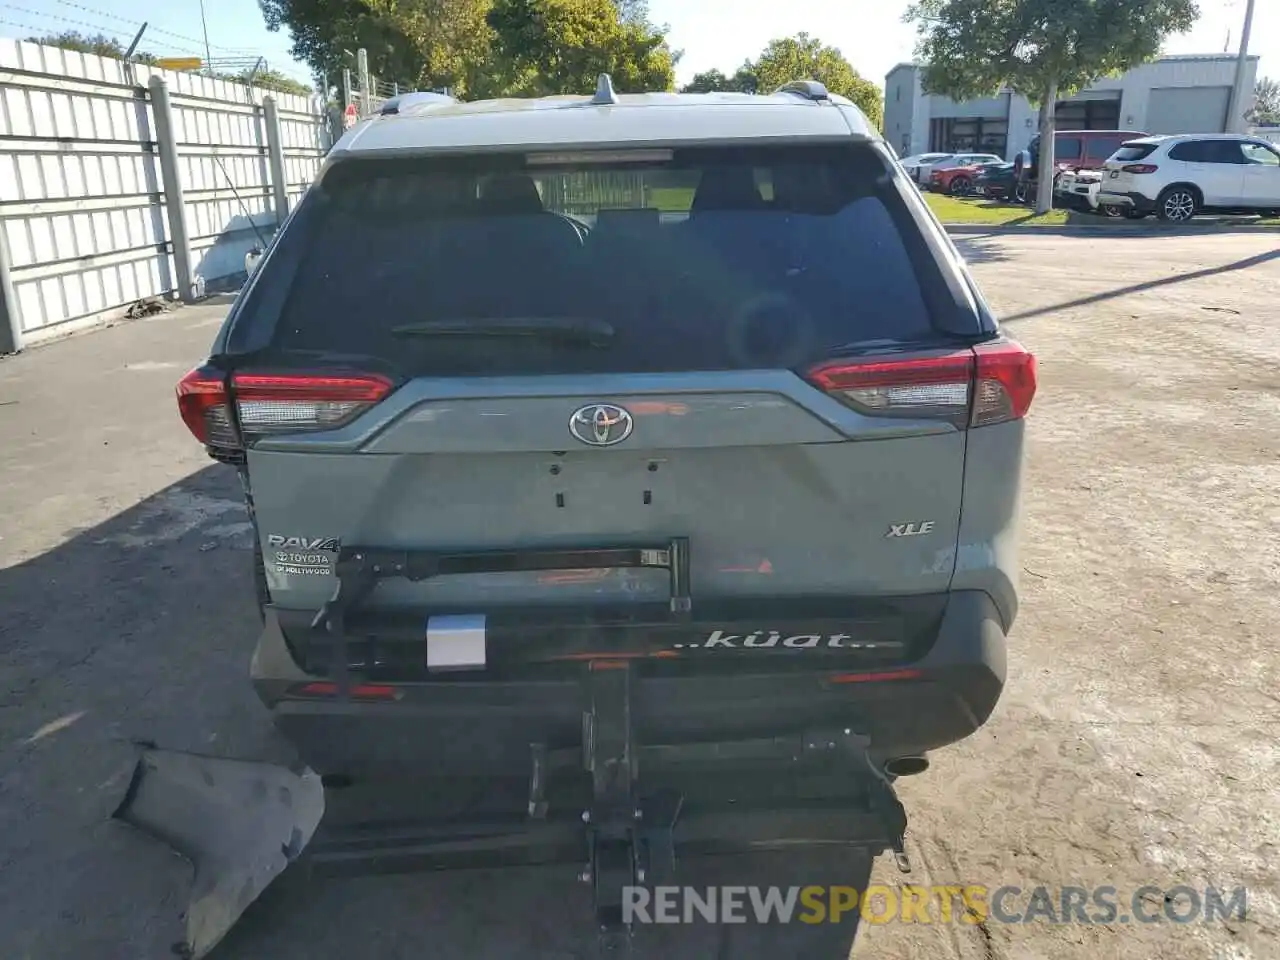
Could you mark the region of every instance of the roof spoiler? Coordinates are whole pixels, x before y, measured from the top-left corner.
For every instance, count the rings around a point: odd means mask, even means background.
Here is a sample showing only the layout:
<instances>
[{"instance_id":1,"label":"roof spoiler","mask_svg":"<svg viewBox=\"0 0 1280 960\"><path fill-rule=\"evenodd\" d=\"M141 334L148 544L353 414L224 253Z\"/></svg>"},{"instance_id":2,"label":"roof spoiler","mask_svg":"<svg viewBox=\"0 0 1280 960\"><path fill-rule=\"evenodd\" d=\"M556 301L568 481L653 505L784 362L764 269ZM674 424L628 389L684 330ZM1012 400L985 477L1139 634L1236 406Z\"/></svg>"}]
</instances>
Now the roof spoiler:
<instances>
[{"instance_id":1,"label":"roof spoiler","mask_svg":"<svg viewBox=\"0 0 1280 960\"><path fill-rule=\"evenodd\" d=\"M806 100L817 102L822 101L828 101L832 99L825 85L815 80L795 80L783 85L773 92L776 94L785 93L799 96Z\"/></svg>"},{"instance_id":2,"label":"roof spoiler","mask_svg":"<svg viewBox=\"0 0 1280 960\"><path fill-rule=\"evenodd\" d=\"M446 94L431 92L408 92L390 98L381 105L378 112L380 116L397 115L406 108L423 105L433 105L454 104L458 102L455 98Z\"/></svg>"}]
</instances>

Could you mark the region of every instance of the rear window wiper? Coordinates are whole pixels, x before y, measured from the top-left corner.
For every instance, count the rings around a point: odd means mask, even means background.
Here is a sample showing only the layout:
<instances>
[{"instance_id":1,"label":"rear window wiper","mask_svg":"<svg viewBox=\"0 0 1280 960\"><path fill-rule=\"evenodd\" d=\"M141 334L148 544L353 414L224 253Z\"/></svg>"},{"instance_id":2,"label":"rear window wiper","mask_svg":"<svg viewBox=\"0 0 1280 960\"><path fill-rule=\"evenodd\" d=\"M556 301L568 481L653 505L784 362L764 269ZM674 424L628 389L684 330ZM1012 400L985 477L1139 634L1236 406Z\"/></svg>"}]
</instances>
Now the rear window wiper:
<instances>
[{"instance_id":1,"label":"rear window wiper","mask_svg":"<svg viewBox=\"0 0 1280 960\"><path fill-rule=\"evenodd\" d=\"M396 326L389 331L395 336L408 337L469 338L524 338L550 340L599 347L607 346L616 337L613 326L601 320L561 317L504 317L500 318L452 319L427 321Z\"/></svg>"}]
</instances>

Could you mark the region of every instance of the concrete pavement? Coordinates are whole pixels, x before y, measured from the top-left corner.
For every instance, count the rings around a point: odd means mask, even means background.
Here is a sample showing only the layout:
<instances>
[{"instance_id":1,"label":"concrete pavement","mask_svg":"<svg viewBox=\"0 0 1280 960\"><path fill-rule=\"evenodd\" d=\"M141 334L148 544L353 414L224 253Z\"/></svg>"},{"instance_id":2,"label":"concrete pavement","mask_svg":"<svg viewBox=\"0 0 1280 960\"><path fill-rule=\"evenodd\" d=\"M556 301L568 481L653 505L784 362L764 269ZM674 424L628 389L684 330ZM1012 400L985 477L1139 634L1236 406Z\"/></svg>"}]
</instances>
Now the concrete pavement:
<instances>
[{"instance_id":1,"label":"concrete pavement","mask_svg":"<svg viewBox=\"0 0 1280 960\"><path fill-rule=\"evenodd\" d=\"M1276 291L1280 288L1280 256L1272 233L1077 239L1037 233L958 240L992 304L1041 359L1041 391L1031 414L1023 606L1011 649L1010 686L991 724L964 744L939 754L929 775L904 785L916 882L1113 884L1127 890L1142 882L1250 884L1249 920L1214 926L897 925L868 928L855 953L882 958L951 957L1005 960L1096 960L1100 957L1258 960L1278 954L1275 869L1274 583L1280 561L1270 530L1278 472ZM158 845L107 821L132 760L131 737L228 756L287 758L246 680L256 626L249 569L249 531L233 474L205 458L177 417L172 384L202 356L226 307L218 304L177 310L0 359L0 944L14 960L165 957L179 934L190 869ZM585 888L564 871L515 870L299 885L269 891L216 956L226 958L581 957L592 943ZM663 956L729 956L714 937L662 949ZM759 939L731 956L785 957L788 950ZM819 880L813 860L791 862L796 883ZM898 883L890 863L879 862L877 879Z\"/></svg>"}]
</instances>

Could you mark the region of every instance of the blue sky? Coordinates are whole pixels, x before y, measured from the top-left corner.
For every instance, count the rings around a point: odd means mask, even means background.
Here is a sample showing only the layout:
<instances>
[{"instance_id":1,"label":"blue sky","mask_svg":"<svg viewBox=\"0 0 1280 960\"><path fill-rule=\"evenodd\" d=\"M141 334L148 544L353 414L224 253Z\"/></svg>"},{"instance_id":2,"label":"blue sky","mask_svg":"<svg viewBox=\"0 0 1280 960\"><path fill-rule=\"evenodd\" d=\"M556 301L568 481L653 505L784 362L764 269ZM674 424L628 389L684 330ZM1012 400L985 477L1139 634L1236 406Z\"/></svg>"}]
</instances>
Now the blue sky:
<instances>
[{"instance_id":1,"label":"blue sky","mask_svg":"<svg viewBox=\"0 0 1280 960\"><path fill-rule=\"evenodd\" d=\"M911 58L914 30L900 21L907 0L809 0L803 3L781 4L774 0L650 0L652 20L669 25L672 46L685 52L678 71L681 82L695 73L715 66L730 71L757 52L772 38L805 30L838 47L863 75L882 85L884 74L896 63ZM126 43L144 19L151 23L141 48L160 55L202 55L204 47L199 0L68 0L0 0L0 35L20 37L66 30L117 35ZM256 0L204 0L211 51L214 58L265 56L270 66L303 80L309 80L309 69L290 60L287 34L267 32ZM1221 52L1229 39L1234 52L1243 18L1244 0L1199 0L1203 17L1190 33L1172 39L1166 47L1169 53ZM1280 1L1257 0L1250 52L1261 56L1260 74L1280 78Z\"/></svg>"}]
</instances>

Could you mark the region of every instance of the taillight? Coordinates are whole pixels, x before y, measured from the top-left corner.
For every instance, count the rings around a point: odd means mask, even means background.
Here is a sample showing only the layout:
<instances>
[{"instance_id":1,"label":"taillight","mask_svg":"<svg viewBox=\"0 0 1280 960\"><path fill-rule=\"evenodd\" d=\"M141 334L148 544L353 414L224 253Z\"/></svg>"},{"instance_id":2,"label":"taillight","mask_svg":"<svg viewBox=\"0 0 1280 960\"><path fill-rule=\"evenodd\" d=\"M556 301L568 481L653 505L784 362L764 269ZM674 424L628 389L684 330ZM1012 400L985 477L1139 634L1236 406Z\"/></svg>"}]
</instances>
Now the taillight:
<instances>
[{"instance_id":1,"label":"taillight","mask_svg":"<svg viewBox=\"0 0 1280 960\"><path fill-rule=\"evenodd\" d=\"M1003 341L966 350L920 357L827 362L809 371L807 377L811 383L865 415L878 416L945 419L959 426L981 426L1018 419L1027 413L1036 390L1036 368L1034 356L1013 341Z\"/></svg>"},{"instance_id":2,"label":"taillight","mask_svg":"<svg viewBox=\"0 0 1280 960\"><path fill-rule=\"evenodd\" d=\"M976 356L974 398L970 421L970 426L979 426L1019 419L1027 414L1037 390L1037 368L1035 356L1014 341L1004 341L996 343L976 345L973 349Z\"/></svg>"},{"instance_id":3,"label":"taillight","mask_svg":"<svg viewBox=\"0 0 1280 960\"><path fill-rule=\"evenodd\" d=\"M1157 172L1158 168L1157 165L1151 164L1140 163L1138 164L1130 164L1122 166L1121 171L1133 174L1149 174Z\"/></svg>"},{"instance_id":4,"label":"taillight","mask_svg":"<svg viewBox=\"0 0 1280 960\"><path fill-rule=\"evenodd\" d=\"M386 396L394 386L386 377L365 374L349 375L307 374L271 375L239 373L231 377L230 394L234 399L241 434L250 440L267 435L334 429L350 421ZM237 447L236 432L231 420L226 375L209 368L196 368L180 381L177 388L179 408L184 421L197 439L211 447L232 448Z\"/></svg>"},{"instance_id":5,"label":"taillight","mask_svg":"<svg viewBox=\"0 0 1280 960\"><path fill-rule=\"evenodd\" d=\"M180 380L176 388L179 410L183 420L196 439L208 446L215 447L236 447L235 432L230 419L225 381L226 375L219 371L209 368L199 367L191 371Z\"/></svg>"}]
</instances>

